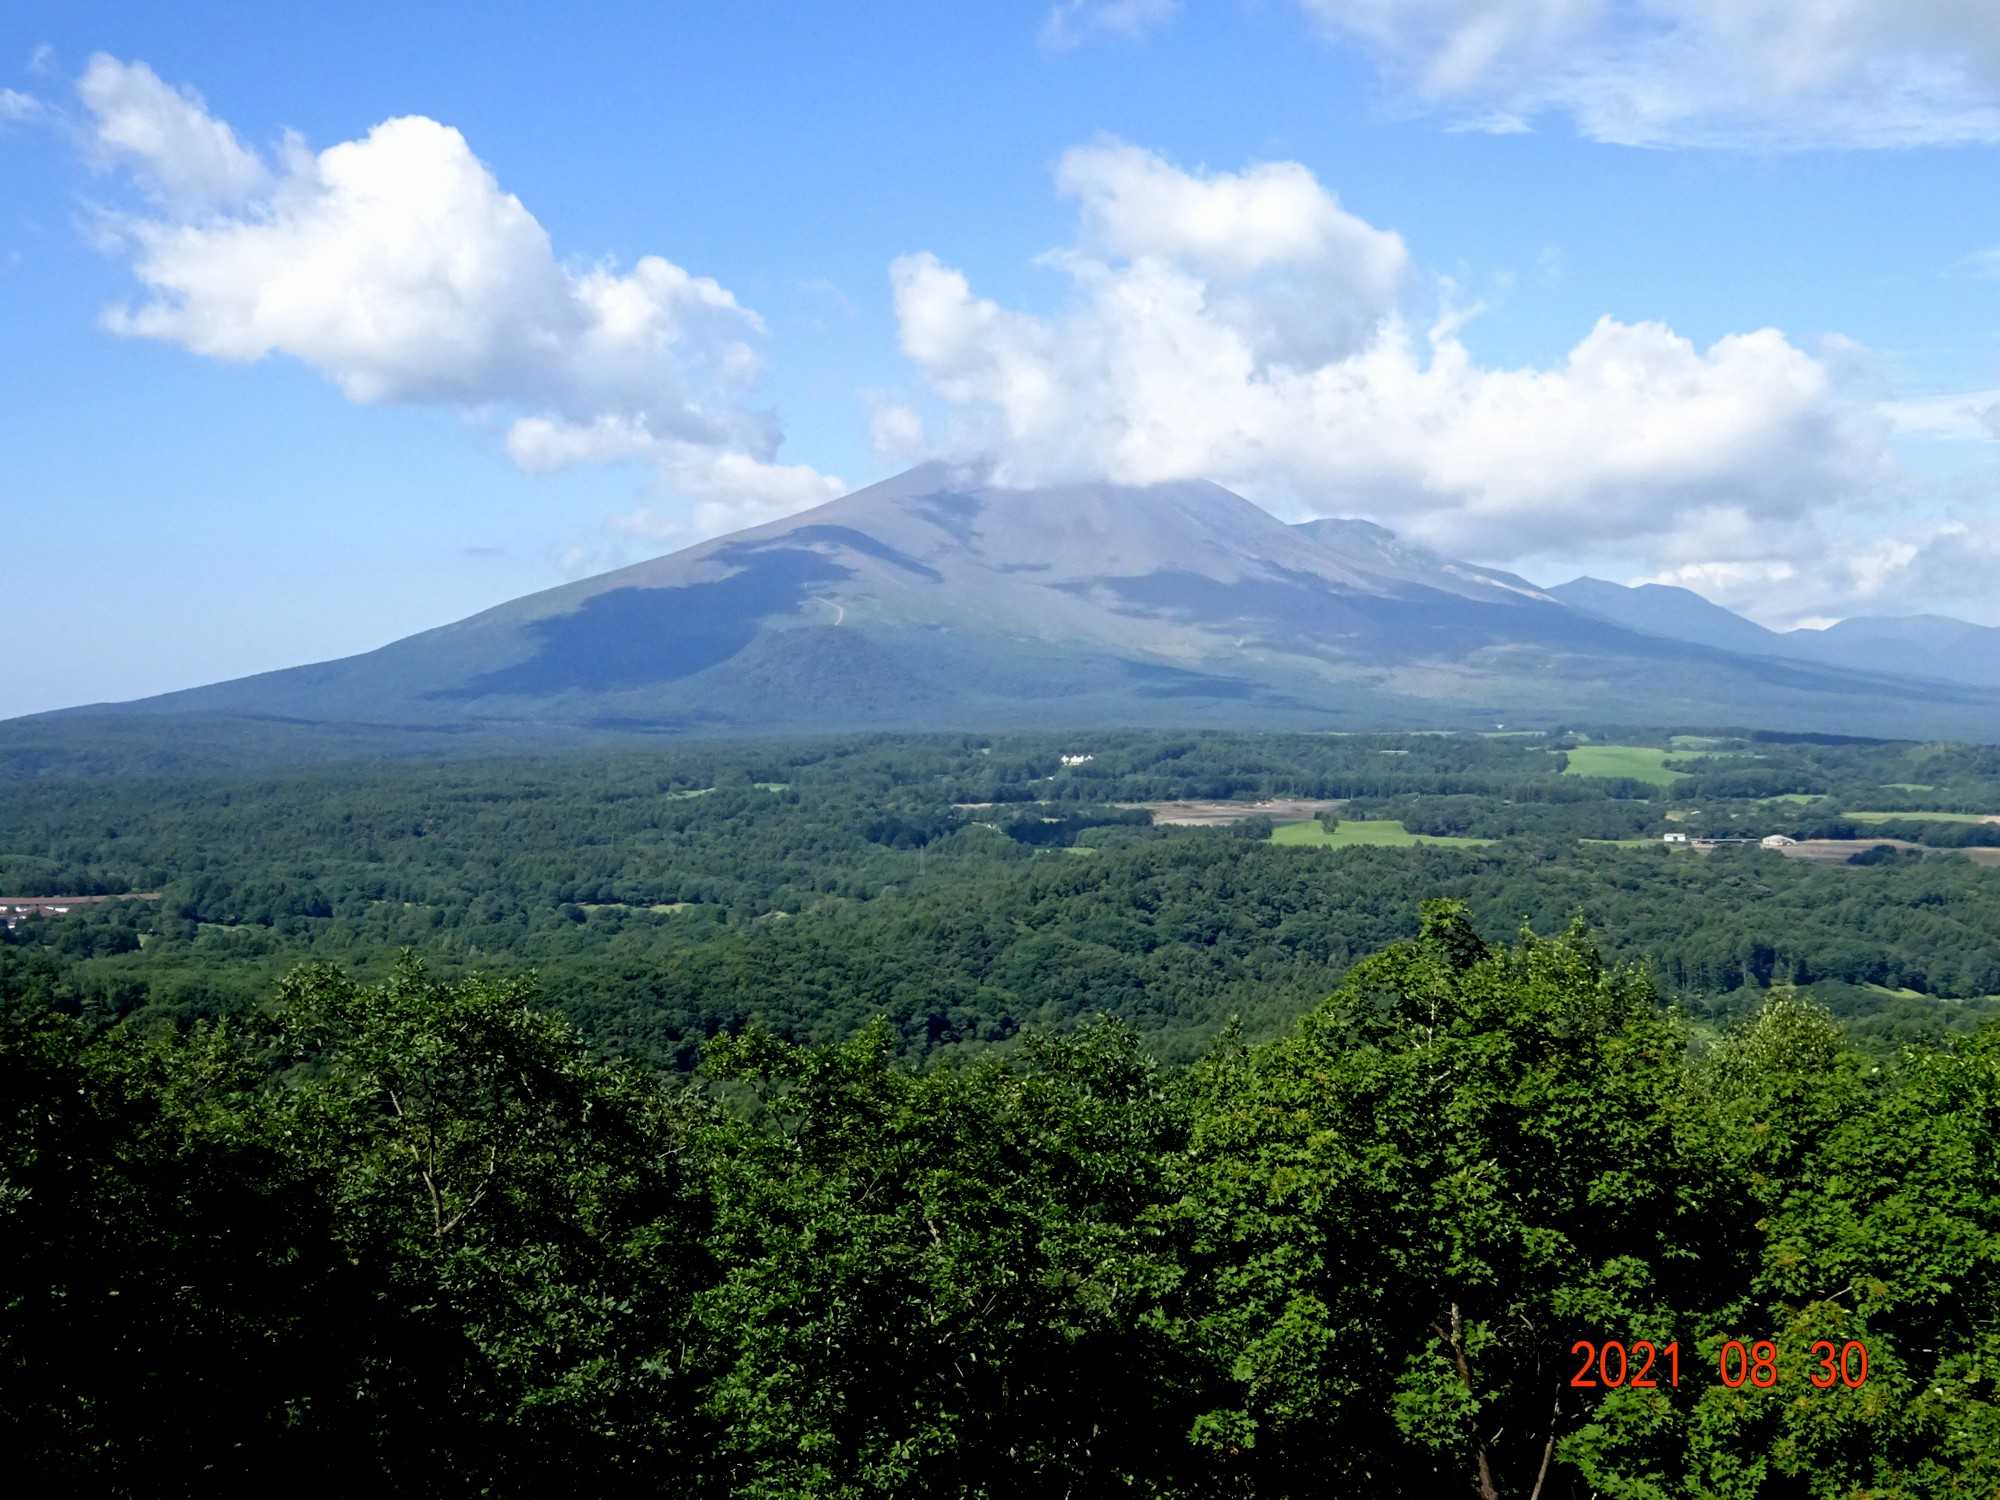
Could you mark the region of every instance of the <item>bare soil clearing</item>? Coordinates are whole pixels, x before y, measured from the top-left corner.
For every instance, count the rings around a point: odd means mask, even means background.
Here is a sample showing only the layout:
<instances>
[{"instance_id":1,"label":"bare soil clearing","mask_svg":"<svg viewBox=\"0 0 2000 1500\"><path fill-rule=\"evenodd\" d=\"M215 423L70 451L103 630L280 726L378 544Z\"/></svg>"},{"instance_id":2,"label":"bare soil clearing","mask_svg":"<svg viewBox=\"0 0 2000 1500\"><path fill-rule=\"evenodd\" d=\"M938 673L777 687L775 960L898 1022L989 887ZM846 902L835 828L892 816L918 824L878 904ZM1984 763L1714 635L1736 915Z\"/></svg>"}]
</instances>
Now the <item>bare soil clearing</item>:
<instances>
[{"instance_id":1,"label":"bare soil clearing","mask_svg":"<svg viewBox=\"0 0 2000 1500\"><path fill-rule=\"evenodd\" d=\"M1312 799L1274 799L1253 803L1225 800L1195 800L1112 804L1121 809L1141 809L1152 812L1155 825L1170 826L1217 827L1234 825L1255 817L1268 817L1275 822L1308 821L1321 811L1338 809L1345 805L1344 800Z\"/></svg>"},{"instance_id":2,"label":"bare soil clearing","mask_svg":"<svg viewBox=\"0 0 2000 1500\"><path fill-rule=\"evenodd\" d=\"M112 901L155 901L160 899L161 892L135 892L105 895L67 896L0 896L0 907L10 908L17 907L46 908L51 907L72 907L99 904Z\"/></svg>"}]
</instances>

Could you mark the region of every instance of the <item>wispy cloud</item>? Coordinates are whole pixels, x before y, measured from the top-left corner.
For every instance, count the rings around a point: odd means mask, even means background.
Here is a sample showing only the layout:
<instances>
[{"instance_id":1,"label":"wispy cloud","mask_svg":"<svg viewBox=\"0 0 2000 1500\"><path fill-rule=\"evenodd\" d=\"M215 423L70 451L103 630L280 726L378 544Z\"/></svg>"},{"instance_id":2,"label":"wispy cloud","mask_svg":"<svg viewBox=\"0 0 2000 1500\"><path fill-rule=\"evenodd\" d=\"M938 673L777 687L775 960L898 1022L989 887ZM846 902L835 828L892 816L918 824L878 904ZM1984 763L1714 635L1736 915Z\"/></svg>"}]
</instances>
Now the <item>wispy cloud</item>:
<instances>
[{"instance_id":1,"label":"wispy cloud","mask_svg":"<svg viewBox=\"0 0 2000 1500\"><path fill-rule=\"evenodd\" d=\"M1991 247L1974 252L1962 258L1952 266L1952 270L1958 274L1990 279L2000 279L2000 247Z\"/></svg>"},{"instance_id":2,"label":"wispy cloud","mask_svg":"<svg viewBox=\"0 0 2000 1500\"><path fill-rule=\"evenodd\" d=\"M1039 35L1040 43L1051 51L1068 51L1080 45L1093 34L1135 38L1175 17L1179 9L1179 0L1059 0L1047 14Z\"/></svg>"},{"instance_id":3,"label":"wispy cloud","mask_svg":"<svg viewBox=\"0 0 2000 1500\"><path fill-rule=\"evenodd\" d=\"M1982 442L2000 441L2000 388L1929 397L1893 399L1880 403L1878 409L1897 432L1911 436Z\"/></svg>"},{"instance_id":4,"label":"wispy cloud","mask_svg":"<svg viewBox=\"0 0 2000 1500\"><path fill-rule=\"evenodd\" d=\"M1325 37L1366 53L1406 107L1440 113L1455 129L1516 130L1546 115L1567 117L1586 138L1627 145L1733 147L1782 150L1824 146L1889 148L2000 142L2000 33L1989 5L1970 0L1843 0L1809 5L1792 0L1299 0L1302 8Z\"/></svg>"}]
</instances>

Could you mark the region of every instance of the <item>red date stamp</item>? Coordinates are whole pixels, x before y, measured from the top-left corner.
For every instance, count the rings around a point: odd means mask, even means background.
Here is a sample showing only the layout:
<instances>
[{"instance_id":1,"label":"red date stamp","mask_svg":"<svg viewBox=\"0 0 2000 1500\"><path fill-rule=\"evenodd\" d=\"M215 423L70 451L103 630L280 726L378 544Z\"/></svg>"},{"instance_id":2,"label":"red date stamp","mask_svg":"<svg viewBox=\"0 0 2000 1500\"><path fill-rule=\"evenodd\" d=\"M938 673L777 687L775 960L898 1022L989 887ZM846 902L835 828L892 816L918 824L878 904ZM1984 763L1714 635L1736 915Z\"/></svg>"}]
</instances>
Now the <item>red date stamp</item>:
<instances>
[{"instance_id":1,"label":"red date stamp","mask_svg":"<svg viewBox=\"0 0 2000 1500\"><path fill-rule=\"evenodd\" d=\"M1571 1388L1600 1389L1678 1387L1680 1380L1680 1347L1677 1341L1660 1344L1644 1340L1631 1342L1578 1339L1570 1350L1581 1362L1569 1381ZM1717 1376L1723 1387L1767 1389L1779 1384L1778 1347L1774 1341L1729 1339L1719 1347ZM1830 1340L1818 1340L1809 1351L1815 1366L1807 1373L1810 1384L1819 1389L1860 1388L1868 1378L1868 1350L1859 1339L1837 1345Z\"/></svg>"}]
</instances>

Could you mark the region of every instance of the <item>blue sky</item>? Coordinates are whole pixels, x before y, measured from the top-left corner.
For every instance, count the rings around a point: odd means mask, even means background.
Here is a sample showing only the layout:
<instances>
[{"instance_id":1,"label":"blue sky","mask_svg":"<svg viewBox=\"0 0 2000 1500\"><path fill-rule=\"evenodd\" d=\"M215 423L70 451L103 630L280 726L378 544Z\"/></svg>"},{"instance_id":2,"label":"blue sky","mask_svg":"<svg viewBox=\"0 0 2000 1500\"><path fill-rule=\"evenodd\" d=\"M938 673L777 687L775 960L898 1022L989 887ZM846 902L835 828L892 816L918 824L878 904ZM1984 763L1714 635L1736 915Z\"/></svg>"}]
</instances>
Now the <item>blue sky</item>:
<instances>
[{"instance_id":1,"label":"blue sky","mask_svg":"<svg viewBox=\"0 0 2000 1500\"><path fill-rule=\"evenodd\" d=\"M365 649L534 589L786 512L937 454L993 461L1002 479L1216 477L1289 517L1352 513L1551 583L1579 572L1686 583L1774 625L1929 609L2000 624L2000 201L2000 46L1969 7L1928 0L1718 6L1707 0L1121 0L1047 5L343 7L322 13L221 6L12 5L0 19L0 631L55 649L10 653L0 715L146 693Z\"/></svg>"}]
</instances>

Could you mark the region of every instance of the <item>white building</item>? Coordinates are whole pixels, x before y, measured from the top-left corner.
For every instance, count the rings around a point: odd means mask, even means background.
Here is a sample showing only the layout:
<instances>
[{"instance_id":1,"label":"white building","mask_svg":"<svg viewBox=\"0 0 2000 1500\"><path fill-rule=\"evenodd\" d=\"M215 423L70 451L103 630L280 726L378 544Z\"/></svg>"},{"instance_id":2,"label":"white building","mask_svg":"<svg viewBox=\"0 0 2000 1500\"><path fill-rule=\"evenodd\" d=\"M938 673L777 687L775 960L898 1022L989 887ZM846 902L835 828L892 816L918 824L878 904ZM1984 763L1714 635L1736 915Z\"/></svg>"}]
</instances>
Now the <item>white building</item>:
<instances>
[{"instance_id":1,"label":"white building","mask_svg":"<svg viewBox=\"0 0 2000 1500\"><path fill-rule=\"evenodd\" d=\"M1662 842L1666 844L1689 844L1689 835L1683 832L1668 832L1662 836Z\"/></svg>"}]
</instances>

